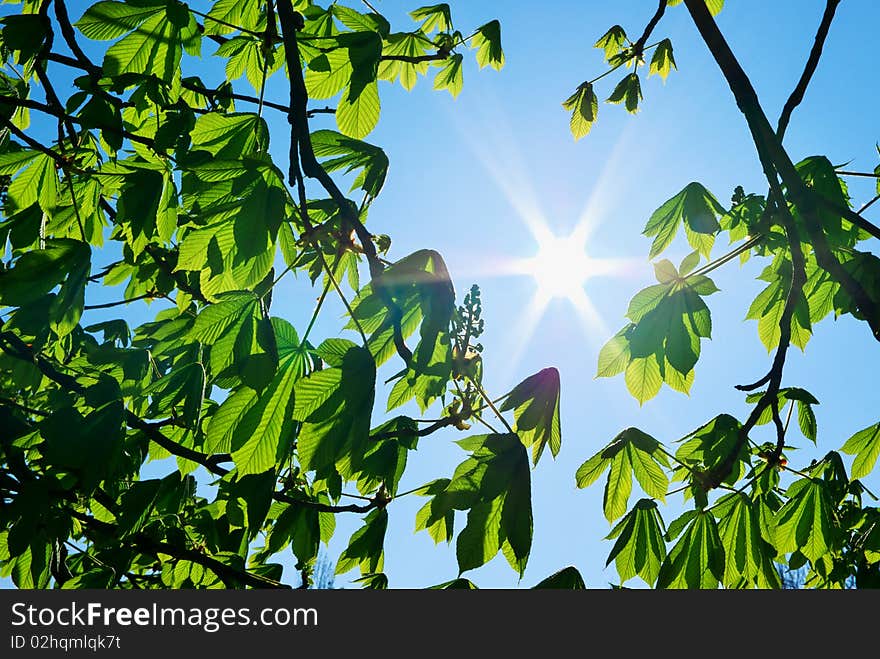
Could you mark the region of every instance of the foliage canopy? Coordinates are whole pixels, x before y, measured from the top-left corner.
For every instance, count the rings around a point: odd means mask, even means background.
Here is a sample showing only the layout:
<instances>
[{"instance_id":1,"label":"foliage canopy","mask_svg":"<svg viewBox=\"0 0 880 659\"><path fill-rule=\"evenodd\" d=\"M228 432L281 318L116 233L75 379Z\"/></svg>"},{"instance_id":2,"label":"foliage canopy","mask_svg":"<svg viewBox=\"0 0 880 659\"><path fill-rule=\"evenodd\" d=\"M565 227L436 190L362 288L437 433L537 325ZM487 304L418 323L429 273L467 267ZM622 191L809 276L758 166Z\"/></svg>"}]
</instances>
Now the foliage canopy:
<instances>
[{"instance_id":1,"label":"foliage canopy","mask_svg":"<svg viewBox=\"0 0 880 659\"><path fill-rule=\"evenodd\" d=\"M477 285L459 299L441 254L427 248L390 261L391 239L367 228L371 204L383 190L390 162L383 149L366 141L381 118L380 81L411 89L425 76L455 97L462 90L464 56L475 56L480 69L504 67L499 21L457 30L449 4L419 7L401 32L373 8L299 0L218 0L203 12L177 0L100 0L72 21L63 0L23 0L18 13L0 19L3 206L0 224L0 565L18 587L106 588L277 587L291 584L277 556L291 550L304 585L310 584L320 545L334 536L337 514L364 516L335 565L337 574L356 570L364 587L388 587L382 559L388 519L395 498L422 495L414 526L437 542L455 543L459 576L437 587L474 587L463 575L501 553L519 576L528 564L533 532L531 474L545 455L561 451L560 373L547 367L494 399L483 387L481 297ZM714 20L722 0L663 0L635 42L616 24L597 40L610 68L582 84L564 101L574 138L586 137L599 115L598 89L604 76L627 69L606 99L635 114L643 97L641 73L666 79L677 67L670 39L648 43L669 7L688 12L727 81L750 128L768 184L767 191L736 190L728 206L697 181L663 202L644 227L655 260L682 231L693 252L680 263L655 261L657 283L634 295L625 325L599 352L597 375L623 375L631 395L644 404L666 386L688 393L704 340L712 337L710 272L734 259L763 258L765 288L747 311L773 359L767 375L741 389L754 406L746 421L720 412L671 448L637 428L627 427L576 471L578 488L604 480L603 509L612 527L610 555L623 584L637 577L655 588L780 587L778 566L809 567L808 585L875 587L880 581L880 513L860 481L873 470L880 452L880 423L864 429L822 459L794 470L785 458L793 412L804 440L819 442L814 395L781 382L789 346L806 347L814 325L830 315L851 314L880 339L880 260L864 245L880 233L852 204L841 170L820 154L793 163L781 139L815 69L839 0L829 0L809 60L775 130ZM401 493L398 486L419 440L446 427L461 430L462 463L416 490ZM304 273L321 292L311 322L302 329L272 313L273 288L289 273ZM89 324L87 312L140 300L166 300L155 319L132 329L124 317ZM329 295L341 298L353 340L312 334ZM584 588L580 573L567 566L537 587ZM658 505L679 492L693 507L667 524ZM441 413L432 422L391 413L409 401ZM274 74L288 80L289 96L283 103L266 98L266 84ZM125 284L123 301L86 304L98 289ZM222 85L209 85L197 75L208 59L226 73ZM758 446L748 436L757 425L775 426L777 442ZM264 112L286 114L290 135L270 134ZM376 369L394 360L400 369L383 389ZM735 248L713 259L715 240L725 233ZM335 130L309 127L317 114L332 114ZM167 467L162 478L141 475L151 460ZM270 156L270 142L284 142L285 161ZM856 456L849 475L839 452Z\"/></svg>"}]
</instances>

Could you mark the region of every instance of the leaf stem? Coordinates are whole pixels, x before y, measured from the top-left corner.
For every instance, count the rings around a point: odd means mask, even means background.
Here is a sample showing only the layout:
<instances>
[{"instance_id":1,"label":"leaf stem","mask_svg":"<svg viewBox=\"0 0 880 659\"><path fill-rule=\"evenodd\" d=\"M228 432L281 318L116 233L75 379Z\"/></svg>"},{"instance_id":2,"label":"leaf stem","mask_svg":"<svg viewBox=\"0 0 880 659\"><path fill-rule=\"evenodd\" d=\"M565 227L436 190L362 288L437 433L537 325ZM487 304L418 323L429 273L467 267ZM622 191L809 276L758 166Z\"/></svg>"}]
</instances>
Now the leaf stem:
<instances>
[{"instance_id":1,"label":"leaf stem","mask_svg":"<svg viewBox=\"0 0 880 659\"><path fill-rule=\"evenodd\" d=\"M751 238L744 243L722 256L710 262L693 272L688 274L685 279L698 276L703 276L712 271L725 264L736 257L750 249L757 244L765 237L762 233Z\"/></svg>"},{"instance_id":2,"label":"leaf stem","mask_svg":"<svg viewBox=\"0 0 880 659\"><path fill-rule=\"evenodd\" d=\"M429 483L413 489L395 495L392 499L397 499L407 495L413 494L422 490L429 488L432 485Z\"/></svg>"},{"instance_id":3,"label":"leaf stem","mask_svg":"<svg viewBox=\"0 0 880 659\"><path fill-rule=\"evenodd\" d=\"M489 407L504 426L509 434L516 434L508 422L503 416L480 384L476 382L473 378L469 378L470 382L474 385L475 389L486 402Z\"/></svg>"},{"instance_id":4,"label":"leaf stem","mask_svg":"<svg viewBox=\"0 0 880 659\"><path fill-rule=\"evenodd\" d=\"M329 281L327 281L319 298L316 306L305 332L300 341L300 344L305 344L312 329L317 319L320 310L322 306L331 285Z\"/></svg>"}]
</instances>

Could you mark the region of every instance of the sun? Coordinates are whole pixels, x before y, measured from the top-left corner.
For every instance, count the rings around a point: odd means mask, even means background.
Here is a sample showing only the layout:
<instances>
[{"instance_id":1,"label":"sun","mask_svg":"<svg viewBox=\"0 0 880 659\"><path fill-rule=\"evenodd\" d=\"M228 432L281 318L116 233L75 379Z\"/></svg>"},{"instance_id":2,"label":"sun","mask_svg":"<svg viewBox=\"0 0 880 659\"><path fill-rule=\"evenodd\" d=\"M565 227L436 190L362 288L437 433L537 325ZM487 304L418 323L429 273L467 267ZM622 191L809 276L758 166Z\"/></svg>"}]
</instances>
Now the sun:
<instances>
[{"instance_id":1,"label":"sun","mask_svg":"<svg viewBox=\"0 0 880 659\"><path fill-rule=\"evenodd\" d=\"M584 283L597 272L596 264L586 253L583 239L574 234L567 237L548 235L541 238L536 255L524 263L524 269L534 277L538 287L537 297L548 301L555 298L564 298L572 301L579 300L584 294Z\"/></svg>"}]
</instances>

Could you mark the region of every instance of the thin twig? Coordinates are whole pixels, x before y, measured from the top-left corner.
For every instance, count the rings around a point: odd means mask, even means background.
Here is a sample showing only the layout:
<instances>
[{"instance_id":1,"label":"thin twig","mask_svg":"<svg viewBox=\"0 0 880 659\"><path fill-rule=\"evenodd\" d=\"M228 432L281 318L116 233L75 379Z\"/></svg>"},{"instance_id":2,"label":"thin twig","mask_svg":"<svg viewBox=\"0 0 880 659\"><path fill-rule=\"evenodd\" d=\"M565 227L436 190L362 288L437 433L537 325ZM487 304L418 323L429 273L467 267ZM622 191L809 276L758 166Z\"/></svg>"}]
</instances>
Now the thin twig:
<instances>
[{"instance_id":1,"label":"thin twig","mask_svg":"<svg viewBox=\"0 0 880 659\"><path fill-rule=\"evenodd\" d=\"M835 12L841 0L826 0L826 6L810 53L801 76L795 88L787 100L781 112L776 131L780 141L782 141L793 111L802 102L807 88L818 65L822 52Z\"/></svg>"},{"instance_id":2,"label":"thin twig","mask_svg":"<svg viewBox=\"0 0 880 659\"><path fill-rule=\"evenodd\" d=\"M878 227L860 215L861 211L873 204L876 198L870 202L862 209L857 212L847 207L840 206L826 199L820 195L816 195L816 199L820 205L828 210L837 214L859 228L862 229L874 237L880 239L880 227Z\"/></svg>"},{"instance_id":3,"label":"thin twig","mask_svg":"<svg viewBox=\"0 0 880 659\"><path fill-rule=\"evenodd\" d=\"M89 310L104 309L129 304L129 303L141 300L149 300L154 299L157 297L156 293L151 291L131 298L106 303L91 305L84 305L83 310Z\"/></svg>"},{"instance_id":4,"label":"thin twig","mask_svg":"<svg viewBox=\"0 0 880 659\"><path fill-rule=\"evenodd\" d=\"M492 401L488 394L485 391L480 383L471 378L470 380L479 394L486 402L489 407L502 423L509 434L515 434L513 429Z\"/></svg>"},{"instance_id":5,"label":"thin twig","mask_svg":"<svg viewBox=\"0 0 880 659\"><path fill-rule=\"evenodd\" d=\"M880 178L880 173L876 172L858 172L852 171L836 170L836 175L841 175L857 177Z\"/></svg>"},{"instance_id":6,"label":"thin twig","mask_svg":"<svg viewBox=\"0 0 880 659\"><path fill-rule=\"evenodd\" d=\"M667 0L659 0L659 4L657 9L647 25L643 33L633 46L633 51L636 57L636 61L641 56L645 45L649 37L663 16L667 6Z\"/></svg>"},{"instance_id":7,"label":"thin twig","mask_svg":"<svg viewBox=\"0 0 880 659\"><path fill-rule=\"evenodd\" d=\"M869 208L880 199L880 193L870 200L863 205L857 212L857 214L861 214Z\"/></svg>"}]
</instances>

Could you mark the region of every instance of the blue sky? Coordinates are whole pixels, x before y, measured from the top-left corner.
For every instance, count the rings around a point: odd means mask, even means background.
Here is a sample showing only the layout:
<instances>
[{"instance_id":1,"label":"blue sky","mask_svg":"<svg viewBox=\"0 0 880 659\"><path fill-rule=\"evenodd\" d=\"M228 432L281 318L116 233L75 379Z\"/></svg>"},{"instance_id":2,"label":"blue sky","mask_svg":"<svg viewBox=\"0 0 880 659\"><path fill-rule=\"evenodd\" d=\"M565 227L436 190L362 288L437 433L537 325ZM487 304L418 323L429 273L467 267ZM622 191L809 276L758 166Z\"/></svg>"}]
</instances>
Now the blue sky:
<instances>
[{"instance_id":1,"label":"blue sky","mask_svg":"<svg viewBox=\"0 0 880 659\"><path fill-rule=\"evenodd\" d=\"M555 365L561 373L563 450L555 460L546 454L533 474L534 538L529 566L521 582L502 557L465 575L482 587L528 587L566 565L576 565L591 588L617 581L613 566L603 568L612 544L602 539L611 528L602 513L602 483L585 490L575 489L574 470L627 426L637 426L668 445L722 411L745 418L748 408L732 385L753 381L765 373L771 360L758 338L755 321L743 321L748 305L763 285L754 279L763 265L731 263L713 274L721 291L707 299L713 314L713 340L705 343L690 397L667 389L642 407L627 393L622 377L595 380L597 350L622 325L629 298L655 280L647 257L650 241L640 233L654 209L691 181L700 181L726 204L735 185L762 194L766 187L743 117L683 7L671 8L651 39L672 38L678 67L663 85L657 76L642 80L644 99L636 117L615 105L600 104L598 122L589 136L575 144L561 103L580 83L605 71L601 52L591 46L612 24L620 24L636 39L656 7L654 1L525 3L471 0L451 3L456 26L465 33L495 17L501 20L506 65L502 71L479 70L467 52L464 90L457 99L431 89L430 79L421 79L412 93L383 82L381 124L366 140L385 149L392 163L385 189L370 211L369 229L392 235L392 260L426 247L444 255L460 300L473 282L481 285L486 329L483 339L486 389L496 397L541 368ZM880 6L872 0L849 0L839 8L820 68L787 133L786 144L794 160L818 153L862 171L874 169L880 130L876 114L877 92L866 80L875 73L873 47ZM783 385L808 388L818 399L819 448L789 455L795 467L840 446L851 434L878 420L877 347L865 326L848 317L819 323L805 353L791 350ZM773 121L799 76L824 6L822 0L731 0L717 19ZM606 327L586 326L568 301L555 299L528 333L524 325L536 287L532 277L500 274L503 262L534 255L538 247L526 223L541 219L558 235L567 235L585 214L594 228L586 249L592 258L626 259L630 266L618 274L589 280L584 288ZM457 577L455 546L435 545L426 533L413 534L415 513L425 500L413 495L391 503L384 564L391 588L423 587ZM401 491L450 474L466 454L452 442L463 434L443 431L423 440L410 460ZM302 332L320 291L288 276L274 294L273 313L290 320ZM331 297L312 335L316 339L341 335L343 308ZM288 126L282 114L267 114L277 162L286 164ZM335 561L361 520L341 515L327 554ZM417 3L384 0L374 3L402 31L412 25L404 13ZM857 204L871 198L873 181L851 180L850 191ZM277 75L266 96L285 103L286 91ZM600 99L608 96L618 78L613 74L596 86ZM672 497L662 515L670 522L681 508L681 497ZM669 250L675 263L690 251L681 238ZM135 323L150 319L155 309L131 308ZM374 426L381 421L387 392L379 391ZM69 2L71 15L78 18L88 3ZM332 119L318 117L312 128L332 127ZM380 371L380 381L399 368L393 362ZM337 577L337 585L358 576L353 572ZM752 438L763 442L767 430L758 429ZM867 484L880 492L877 476Z\"/></svg>"}]
</instances>

